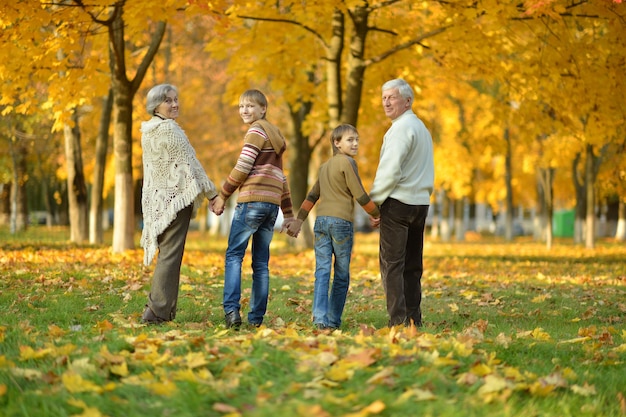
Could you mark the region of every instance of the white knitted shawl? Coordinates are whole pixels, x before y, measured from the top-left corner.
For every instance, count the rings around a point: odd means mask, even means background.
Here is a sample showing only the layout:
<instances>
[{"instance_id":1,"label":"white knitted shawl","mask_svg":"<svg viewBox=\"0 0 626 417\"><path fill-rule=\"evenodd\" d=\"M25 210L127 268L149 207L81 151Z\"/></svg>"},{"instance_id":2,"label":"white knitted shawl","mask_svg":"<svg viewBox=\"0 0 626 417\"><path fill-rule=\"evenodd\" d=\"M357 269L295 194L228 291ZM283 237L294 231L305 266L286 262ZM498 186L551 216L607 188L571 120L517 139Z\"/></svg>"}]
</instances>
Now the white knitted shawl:
<instances>
[{"instance_id":1,"label":"white knitted shawl","mask_svg":"<svg viewBox=\"0 0 626 417\"><path fill-rule=\"evenodd\" d=\"M142 207L144 223L141 239L141 245L144 249L144 264L149 265L157 252L158 246L158 237L171 223L176 217L178 212L193 203L194 207L192 217L196 215L196 210L203 202L205 198L211 199L217 195L216 187L208 177L198 159L194 150L182 128L172 119L161 120L158 116L141 124L144 178L142 194Z\"/></svg>"}]
</instances>

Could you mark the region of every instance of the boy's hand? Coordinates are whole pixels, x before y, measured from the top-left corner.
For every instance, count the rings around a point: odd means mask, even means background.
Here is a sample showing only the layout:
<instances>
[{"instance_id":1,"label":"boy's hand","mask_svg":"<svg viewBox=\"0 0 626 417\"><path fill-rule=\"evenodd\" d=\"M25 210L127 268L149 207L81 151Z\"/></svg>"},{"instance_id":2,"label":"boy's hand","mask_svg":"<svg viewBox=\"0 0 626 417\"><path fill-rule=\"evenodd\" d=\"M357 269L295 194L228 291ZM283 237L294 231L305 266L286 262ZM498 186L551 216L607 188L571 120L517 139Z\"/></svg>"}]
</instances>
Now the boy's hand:
<instances>
[{"instance_id":1,"label":"boy's hand","mask_svg":"<svg viewBox=\"0 0 626 417\"><path fill-rule=\"evenodd\" d=\"M298 237L299 232L300 232L303 221L299 219L294 219L291 221L285 226L287 234L292 237Z\"/></svg>"}]
</instances>

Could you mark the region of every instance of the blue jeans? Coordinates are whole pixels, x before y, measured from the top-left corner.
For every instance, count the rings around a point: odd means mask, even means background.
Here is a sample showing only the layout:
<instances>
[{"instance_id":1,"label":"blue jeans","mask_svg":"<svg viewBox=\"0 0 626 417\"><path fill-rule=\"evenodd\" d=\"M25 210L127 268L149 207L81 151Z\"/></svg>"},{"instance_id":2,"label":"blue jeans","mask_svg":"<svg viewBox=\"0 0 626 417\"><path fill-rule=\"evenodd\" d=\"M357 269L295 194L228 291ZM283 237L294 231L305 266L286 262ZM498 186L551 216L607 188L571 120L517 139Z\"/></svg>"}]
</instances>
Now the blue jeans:
<instances>
[{"instance_id":1,"label":"blue jeans","mask_svg":"<svg viewBox=\"0 0 626 417\"><path fill-rule=\"evenodd\" d=\"M252 238L252 261L253 279L248 320L251 324L261 324L266 313L269 288L269 270L268 265L270 254L270 244L273 237L273 229L278 214L279 206L271 203L259 202L237 203L235 210L228 241L228 246L225 257L225 268L223 306L225 313L240 310L242 262L251 236Z\"/></svg>"},{"instance_id":2,"label":"blue jeans","mask_svg":"<svg viewBox=\"0 0 626 417\"><path fill-rule=\"evenodd\" d=\"M316 260L313 311L313 323L336 328L340 326L350 281L350 264L353 241L353 223L343 219L327 216L320 216L316 219L314 228L315 238L315 256ZM329 291L332 259L334 254L334 277L329 297Z\"/></svg>"}]
</instances>

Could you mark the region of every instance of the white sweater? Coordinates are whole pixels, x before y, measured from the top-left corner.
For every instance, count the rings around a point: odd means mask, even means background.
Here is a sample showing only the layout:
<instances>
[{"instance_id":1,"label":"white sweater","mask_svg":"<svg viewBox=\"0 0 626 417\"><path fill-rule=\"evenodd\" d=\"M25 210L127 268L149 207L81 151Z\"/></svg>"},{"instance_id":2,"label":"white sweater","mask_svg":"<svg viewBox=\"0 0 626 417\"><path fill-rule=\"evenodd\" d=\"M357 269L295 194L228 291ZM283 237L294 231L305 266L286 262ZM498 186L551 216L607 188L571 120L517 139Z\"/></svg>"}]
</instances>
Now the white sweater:
<instances>
[{"instance_id":1,"label":"white sweater","mask_svg":"<svg viewBox=\"0 0 626 417\"><path fill-rule=\"evenodd\" d=\"M376 204L380 205L388 198L393 198L409 205L429 205L434 185L434 168L432 139L430 133L421 120L410 109L392 121L392 125L385 134L380 154L380 158L374 182L369 196Z\"/></svg>"},{"instance_id":2,"label":"white sweater","mask_svg":"<svg viewBox=\"0 0 626 417\"><path fill-rule=\"evenodd\" d=\"M150 264L158 248L158 237L171 223L176 217L179 211L194 203L193 216L205 197L211 199L217 195L216 187L208 177L198 159L194 150L182 128L172 119L161 120L158 116L141 124L144 177L142 195L142 207L144 223L141 240L141 245L144 249L144 264Z\"/></svg>"}]
</instances>

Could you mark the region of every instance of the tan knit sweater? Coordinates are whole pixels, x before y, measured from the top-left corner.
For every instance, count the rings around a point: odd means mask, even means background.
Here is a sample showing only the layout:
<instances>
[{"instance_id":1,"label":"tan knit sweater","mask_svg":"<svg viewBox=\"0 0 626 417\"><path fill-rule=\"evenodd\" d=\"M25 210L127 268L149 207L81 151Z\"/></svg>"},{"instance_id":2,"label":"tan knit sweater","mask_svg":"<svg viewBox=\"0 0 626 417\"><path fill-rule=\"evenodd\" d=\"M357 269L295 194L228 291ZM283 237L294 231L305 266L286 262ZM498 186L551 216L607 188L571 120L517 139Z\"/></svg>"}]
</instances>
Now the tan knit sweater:
<instances>
[{"instance_id":1,"label":"tan knit sweater","mask_svg":"<svg viewBox=\"0 0 626 417\"><path fill-rule=\"evenodd\" d=\"M354 199L358 202L368 214L374 217L379 217L379 210L365 191L359 176L356 163L352 157L344 154L338 153L322 165L319 170L318 180L309 192L302 204L298 213L298 219L304 220L319 199L316 215L337 217L352 222L354 215Z\"/></svg>"}]
</instances>

